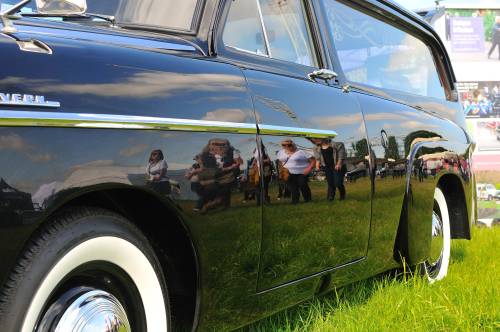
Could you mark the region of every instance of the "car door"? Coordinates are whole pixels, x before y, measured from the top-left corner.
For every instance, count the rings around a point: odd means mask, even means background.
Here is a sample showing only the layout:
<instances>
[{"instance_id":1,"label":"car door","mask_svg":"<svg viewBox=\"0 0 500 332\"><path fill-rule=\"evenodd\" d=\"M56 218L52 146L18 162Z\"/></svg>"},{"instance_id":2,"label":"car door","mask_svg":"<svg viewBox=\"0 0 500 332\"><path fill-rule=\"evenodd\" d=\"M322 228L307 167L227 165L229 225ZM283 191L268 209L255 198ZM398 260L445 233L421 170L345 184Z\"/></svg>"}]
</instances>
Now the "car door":
<instances>
[{"instance_id":1,"label":"car door","mask_svg":"<svg viewBox=\"0 0 500 332\"><path fill-rule=\"evenodd\" d=\"M268 0L237 0L229 2L224 15L225 23L220 32L218 52L221 57L238 65L243 69L253 99L259 130L259 152L255 155L259 161L261 186L255 203L262 204L263 238L258 290L263 291L310 276L329 271L337 267L362 259L366 253L370 225L371 201L371 183L369 175L369 152L363 116L355 98L351 94L344 93L331 65L316 22L313 18L314 6L311 1L295 0L286 1ZM340 168L334 174L333 165L338 163Z\"/></svg>"},{"instance_id":2,"label":"car door","mask_svg":"<svg viewBox=\"0 0 500 332\"><path fill-rule=\"evenodd\" d=\"M400 16L381 4L377 11L356 3L336 0L320 0L331 41L335 44L336 58L351 88L351 93L356 96L364 114L374 166L374 192L372 202L372 220L369 251L369 258L376 258L380 269L392 268L394 261L394 242L396 246L406 247L405 232L410 232L414 229L425 229L431 218L434 183L441 167L459 159L444 142L462 142L463 131L454 126L453 122L442 119L447 117L453 121L458 111L452 99L451 83L447 78L442 54L437 50L435 41L410 23L402 25ZM400 224L402 214L406 214L406 220L418 220L417 226ZM409 163L416 146L424 146L413 164ZM420 248L416 243L423 240L415 236L408 245Z\"/></svg>"}]
</instances>

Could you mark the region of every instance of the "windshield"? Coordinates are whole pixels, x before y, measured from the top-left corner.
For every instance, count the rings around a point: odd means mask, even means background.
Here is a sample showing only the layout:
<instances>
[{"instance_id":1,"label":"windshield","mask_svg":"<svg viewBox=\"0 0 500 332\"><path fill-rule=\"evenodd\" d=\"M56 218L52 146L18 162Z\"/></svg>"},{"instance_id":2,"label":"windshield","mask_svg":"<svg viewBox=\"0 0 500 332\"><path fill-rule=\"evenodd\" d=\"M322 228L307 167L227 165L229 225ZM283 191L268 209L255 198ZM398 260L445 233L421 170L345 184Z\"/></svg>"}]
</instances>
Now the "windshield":
<instances>
[{"instance_id":1,"label":"windshield","mask_svg":"<svg viewBox=\"0 0 500 332\"><path fill-rule=\"evenodd\" d=\"M107 15L115 17L117 23L146 26L189 31L193 30L194 18L199 0L96 0L87 0L88 13ZM20 2L20 0L0 0L0 6L2 12L15 4ZM20 11L26 13L31 13L36 12L36 7L35 0L31 2Z\"/></svg>"}]
</instances>

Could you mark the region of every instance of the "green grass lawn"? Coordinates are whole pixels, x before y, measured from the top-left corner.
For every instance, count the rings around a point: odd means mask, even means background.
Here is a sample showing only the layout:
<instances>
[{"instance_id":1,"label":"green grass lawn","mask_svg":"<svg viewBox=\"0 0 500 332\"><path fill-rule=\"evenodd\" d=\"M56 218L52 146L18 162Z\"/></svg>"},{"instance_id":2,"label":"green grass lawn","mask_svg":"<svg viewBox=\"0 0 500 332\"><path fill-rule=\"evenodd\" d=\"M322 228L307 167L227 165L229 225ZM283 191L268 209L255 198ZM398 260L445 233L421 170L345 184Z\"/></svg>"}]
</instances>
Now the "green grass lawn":
<instances>
[{"instance_id":1,"label":"green grass lawn","mask_svg":"<svg viewBox=\"0 0 500 332\"><path fill-rule=\"evenodd\" d=\"M452 258L447 278L430 286L425 279L411 275L395 278L389 275L379 276L347 286L325 296L310 301L254 324L244 329L249 332L260 331L380 331L500 331L500 227L488 228L473 228L473 241L455 240L452 247Z\"/></svg>"}]
</instances>

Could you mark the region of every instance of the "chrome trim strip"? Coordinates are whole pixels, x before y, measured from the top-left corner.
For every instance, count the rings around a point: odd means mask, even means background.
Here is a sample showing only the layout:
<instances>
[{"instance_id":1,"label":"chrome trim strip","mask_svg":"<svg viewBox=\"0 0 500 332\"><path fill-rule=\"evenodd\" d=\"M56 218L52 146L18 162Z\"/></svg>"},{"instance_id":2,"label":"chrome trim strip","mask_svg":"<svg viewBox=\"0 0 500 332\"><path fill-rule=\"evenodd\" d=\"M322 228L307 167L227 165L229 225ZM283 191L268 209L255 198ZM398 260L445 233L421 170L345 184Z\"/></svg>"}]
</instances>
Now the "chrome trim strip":
<instances>
[{"instance_id":1,"label":"chrome trim strip","mask_svg":"<svg viewBox=\"0 0 500 332\"><path fill-rule=\"evenodd\" d=\"M293 127L288 127L269 125L265 125L259 124L258 126L260 134L265 135L290 136L296 136L312 138L333 138L339 135L335 131L331 130L326 130L305 128Z\"/></svg>"},{"instance_id":2,"label":"chrome trim strip","mask_svg":"<svg viewBox=\"0 0 500 332\"><path fill-rule=\"evenodd\" d=\"M320 277L327 274L332 273L332 272L349 266L363 262L366 258L367 257L362 257L360 258L337 266L314 274L290 281L280 285L276 286L257 292L256 295L260 295L263 294L282 288L290 286L309 280L313 278Z\"/></svg>"},{"instance_id":3,"label":"chrome trim strip","mask_svg":"<svg viewBox=\"0 0 500 332\"><path fill-rule=\"evenodd\" d=\"M253 134L257 134L257 129L255 124L183 119L137 116L114 115L102 114L70 113L10 111L4 111L0 110L0 126L22 126L62 127L85 128L152 130L190 131L197 132L225 132L230 133Z\"/></svg>"},{"instance_id":4,"label":"chrome trim strip","mask_svg":"<svg viewBox=\"0 0 500 332\"><path fill-rule=\"evenodd\" d=\"M59 102L49 101L45 101L42 103L31 101L17 101L19 102L4 101L0 100L0 106L20 107L24 107L45 108L60 108L61 104Z\"/></svg>"},{"instance_id":5,"label":"chrome trim strip","mask_svg":"<svg viewBox=\"0 0 500 332\"><path fill-rule=\"evenodd\" d=\"M256 134L267 135L318 138L333 138L337 136L336 131L267 125L244 123L183 119L153 117L100 114L74 113L43 112L25 111L12 111L0 110L0 126L19 127L35 126L48 127L91 128L114 129L157 130L186 131L195 132L214 132L248 134Z\"/></svg>"}]
</instances>

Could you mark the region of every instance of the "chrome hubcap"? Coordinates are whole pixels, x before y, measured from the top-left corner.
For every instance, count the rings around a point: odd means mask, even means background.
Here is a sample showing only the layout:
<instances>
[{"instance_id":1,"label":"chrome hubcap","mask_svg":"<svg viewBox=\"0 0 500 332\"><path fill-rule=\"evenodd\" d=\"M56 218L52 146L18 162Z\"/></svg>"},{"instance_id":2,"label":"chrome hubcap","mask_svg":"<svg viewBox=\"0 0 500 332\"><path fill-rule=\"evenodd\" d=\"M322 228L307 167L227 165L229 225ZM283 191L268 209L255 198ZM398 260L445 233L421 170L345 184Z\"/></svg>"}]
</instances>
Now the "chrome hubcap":
<instances>
[{"instance_id":1,"label":"chrome hubcap","mask_svg":"<svg viewBox=\"0 0 500 332\"><path fill-rule=\"evenodd\" d=\"M119 301L113 295L101 290L92 290L84 293L75 299L64 312L56 326L55 332L130 332L131 328L125 310Z\"/></svg>"},{"instance_id":2,"label":"chrome hubcap","mask_svg":"<svg viewBox=\"0 0 500 332\"><path fill-rule=\"evenodd\" d=\"M441 261L444 247L443 224L441 219L437 213L433 210L432 223L432 231L431 246L429 258L428 262L431 267L438 265Z\"/></svg>"}]
</instances>

